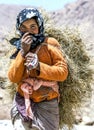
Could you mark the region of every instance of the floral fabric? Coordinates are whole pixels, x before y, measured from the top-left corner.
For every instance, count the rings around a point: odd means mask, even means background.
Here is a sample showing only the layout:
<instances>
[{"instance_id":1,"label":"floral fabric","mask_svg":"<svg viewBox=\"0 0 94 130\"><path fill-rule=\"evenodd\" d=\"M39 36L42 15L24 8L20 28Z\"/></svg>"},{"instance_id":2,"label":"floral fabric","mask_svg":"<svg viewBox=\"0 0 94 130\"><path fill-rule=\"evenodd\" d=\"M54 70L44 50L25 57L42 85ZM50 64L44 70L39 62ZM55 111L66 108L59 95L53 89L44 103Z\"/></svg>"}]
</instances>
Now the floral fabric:
<instances>
[{"instance_id":1,"label":"floral fabric","mask_svg":"<svg viewBox=\"0 0 94 130\"><path fill-rule=\"evenodd\" d=\"M21 38L23 34L19 29L19 28L23 22L34 17L36 17L37 22L39 27L39 33L37 34L31 34L32 36L33 44L32 42L31 49L34 49L35 48L43 42L45 38L44 31L44 21L42 17L40 12L35 8L26 8L24 9L18 14L16 22L16 28L19 32L21 37L20 36L19 40L15 41L13 45L14 45L18 48L16 49L21 49L21 42L20 38Z\"/></svg>"}]
</instances>

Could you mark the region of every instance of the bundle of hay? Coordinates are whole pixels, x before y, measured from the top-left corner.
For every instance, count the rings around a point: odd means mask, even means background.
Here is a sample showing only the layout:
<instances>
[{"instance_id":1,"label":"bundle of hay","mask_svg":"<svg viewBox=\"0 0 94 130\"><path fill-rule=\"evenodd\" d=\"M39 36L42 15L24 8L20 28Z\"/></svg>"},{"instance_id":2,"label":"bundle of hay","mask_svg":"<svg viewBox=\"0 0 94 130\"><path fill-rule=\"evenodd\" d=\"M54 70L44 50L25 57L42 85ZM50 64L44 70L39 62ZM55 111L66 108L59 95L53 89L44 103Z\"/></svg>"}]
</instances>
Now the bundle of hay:
<instances>
[{"instance_id":1,"label":"bundle of hay","mask_svg":"<svg viewBox=\"0 0 94 130\"><path fill-rule=\"evenodd\" d=\"M74 109L75 109L81 106L81 104L85 102L86 100L90 98L91 94L91 84L90 86L92 79L92 71L89 67L90 63L90 59L87 52L86 51L84 44L77 29L69 29L67 28L63 30L57 29L51 26L46 29L46 33L50 36L51 36L57 39L61 45L62 49L62 52L66 59L68 66L69 72L68 79L67 77L66 81L62 82L59 83L60 89L60 101L59 105L60 111L60 123L61 129L63 125L66 124L71 128L71 127L75 120Z\"/></svg>"},{"instance_id":2,"label":"bundle of hay","mask_svg":"<svg viewBox=\"0 0 94 130\"><path fill-rule=\"evenodd\" d=\"M91 95L91 85L90 85L92 78L92 71L89 69L90 59L88 55L84 46L84 44L77 29L69 29L67 28L62 30L54 27L52 22L49 22L48 15L47 17L43 11L43 13L45 21L45 33L49 34L48 35L53 37L57 39L61 45L63 55L64 55L68 64L69 74L67 79L65 80L67 81L61 82L59 83L60 89L60 101L59 105L60 111L60 127L61 125L61 129L64 124L68 125L70 129L75 120L74 109L75 109L81 106L82 103L86 101L85 99L89 99ZM14 88L12 83L12 85L8 85L10 89ZM12 92L15 91L14 89Z\"/></svg>"}]
</instances>

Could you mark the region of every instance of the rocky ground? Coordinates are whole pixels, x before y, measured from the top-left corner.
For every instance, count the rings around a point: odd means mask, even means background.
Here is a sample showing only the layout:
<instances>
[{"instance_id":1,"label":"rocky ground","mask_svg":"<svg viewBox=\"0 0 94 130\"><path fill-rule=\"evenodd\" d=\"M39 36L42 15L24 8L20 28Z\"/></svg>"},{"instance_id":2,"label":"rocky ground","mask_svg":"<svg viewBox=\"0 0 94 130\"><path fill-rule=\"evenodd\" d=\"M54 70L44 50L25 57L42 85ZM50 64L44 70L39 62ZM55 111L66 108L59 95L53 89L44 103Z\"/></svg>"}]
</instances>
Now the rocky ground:
<instances>
[{"instance_id":1,"label":"rocky ground","mask_svg":"<svg viewBox=\"0 0 94 130\"><path fill-rule=\"evenodd\" d=\"M0 120L0 129L3 130L9 130L7 129L12 130L13 130L13 127L10 120ZM74 125L74 126L72 130L94 130L94 126L90 126L80 125ZM69 128L65 127L61 130L69 130L67 129Z\"/></svg>"},{"instance_id":2,"label":"rocky ground","mask_svg":"<svg viewBox=\"0 0 94 130\"><path fill-rule=\"evenodd\" d=\"M67 22L67 24L71 24L71 22L74 24L75 23L79 25L79 30L84 43L86 43L86 48L91 58L91 67L93 71L94 69L94 32L93 28L94 26L93 22L94 18L94 13L92 13L94 9L94 1L92 0L88 1L90 0L84 1L86 0L78 0L78 2L71 5L67 5L62 11L57 11L57 14L53 12L51 13L53 19L56 18L55 21L59 21L57 20L59 16L61 18L62 12L63 14L63 20L62 18L63 24ZM10 129L8 130L13 130L13 128L10 119L10 110L12 103L12 97L11 99L7 86L11 83L7 82L7 73L8 67L10 63L9 57L10 55L11 46L9 45L8 44L6 39L8 32L9 34L9 29L4 26L5 27L2 27L0 26L0 130L5 130ZM88 102L82 107L80 112L77 112L76 123L78 124L74 125L74 129L81 130L94 130L94 79L91 85L92 87L92 96L90 102ZM6 15L4 15L5 13L3 12L6 8L7 7L3 5L1 10L3 11L1 12L0 11L0 16L3 18L2 16L4 16L4 20L0 20L0 22L3 22L0 25L4 22L6 18L5 16L7 16L7 20L8 18L8 14ZM61 26L62 22L60 20L58 26ZM84 10L85 12L88 7L88 13L84 13ZM7 21L7 26L8 28L10 24ZM9 18L13 20L11 15ZM72 20L73 18L76 19L72 22ZM12 10L11 7L12 6L8 6L11 8L8 8ZM19 10L18 8L17 12ZM75 12L74 14L72 13ZM4 6L4 10L3 8ZM16 10L15 8L14 10ZM80 14L79 12L80 10ZM80 18L79 20L79 16ZM69 17L69 21L68 19ZM81 3L82 1L82 4ZM81 7L82 6L82 9ZM15 12L14 13L15 15ZM13 22L14 24L14 21Z\"/></svg>"}]
</instances>

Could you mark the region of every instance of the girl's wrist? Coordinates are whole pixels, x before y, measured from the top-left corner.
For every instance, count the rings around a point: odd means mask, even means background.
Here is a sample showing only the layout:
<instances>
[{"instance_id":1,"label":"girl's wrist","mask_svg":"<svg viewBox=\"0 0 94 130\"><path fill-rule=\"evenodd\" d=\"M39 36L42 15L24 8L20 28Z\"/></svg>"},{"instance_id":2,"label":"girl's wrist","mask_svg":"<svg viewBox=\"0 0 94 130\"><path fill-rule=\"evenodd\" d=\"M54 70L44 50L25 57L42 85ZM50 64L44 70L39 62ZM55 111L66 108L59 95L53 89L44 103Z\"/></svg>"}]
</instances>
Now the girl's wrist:
<instances>
[{"instance_id":1,"label":"girl's wrist","mask_svg":"<svg viewBox=\"0 0 94 130\"><path fill-rule=\"evenodd\" d=\"M24 57L25 59L26 54L23 49L20 50L22 57Z\"/></svg>"}]
</instances>

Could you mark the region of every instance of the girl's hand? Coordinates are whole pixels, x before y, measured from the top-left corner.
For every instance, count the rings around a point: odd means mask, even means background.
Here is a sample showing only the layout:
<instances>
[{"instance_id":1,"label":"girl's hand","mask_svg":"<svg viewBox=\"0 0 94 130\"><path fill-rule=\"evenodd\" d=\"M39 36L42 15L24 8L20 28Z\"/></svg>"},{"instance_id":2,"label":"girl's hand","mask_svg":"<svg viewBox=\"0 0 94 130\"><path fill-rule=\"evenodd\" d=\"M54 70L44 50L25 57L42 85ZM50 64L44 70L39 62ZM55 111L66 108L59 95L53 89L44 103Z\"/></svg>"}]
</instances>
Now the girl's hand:
<instances>
[{"instance_id":1,"label":"girl's hand","mask_svg":"<svg viewBox=\"0 0 94 130\"><path fill-rule=\"evenodd\" d=\"M29 34L28 32L24 34L21 39L21 52L22 56L24 56L29 52L32 42L32 35L31 37L30 32Z\"/></svg>"},{"instance_id":2,"label":"girl's hand","mask_svg":"<svg viewBox=\"0 0 94 130\"><path fill-rule=\"evenodd\" d=\"M25 57L26 59L26 63L25 64L28 70L34 69L38 67L39 62L38 59L37 54L29 52Z\"/></svg>"}]
</instances>

